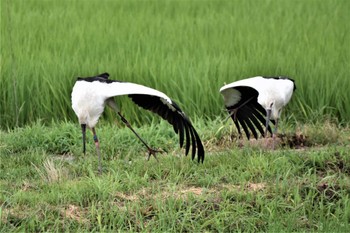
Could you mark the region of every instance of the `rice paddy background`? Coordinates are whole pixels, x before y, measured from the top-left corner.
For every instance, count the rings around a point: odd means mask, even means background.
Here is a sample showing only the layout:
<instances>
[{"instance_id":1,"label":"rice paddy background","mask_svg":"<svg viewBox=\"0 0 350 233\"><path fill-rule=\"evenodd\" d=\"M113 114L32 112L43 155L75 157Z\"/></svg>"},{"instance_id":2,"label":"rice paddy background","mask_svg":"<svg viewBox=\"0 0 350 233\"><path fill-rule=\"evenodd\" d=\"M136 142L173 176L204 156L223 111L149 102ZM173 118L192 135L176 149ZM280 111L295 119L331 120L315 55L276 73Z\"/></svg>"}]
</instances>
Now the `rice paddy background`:
<instances>
[{"instance_id":1,"label":"rice paddy background","mask_svg":"<svg viewBox=\"0 0 350 233\"><path fill-rule=\"evenodd\" d=\"M10 0L1 0L1 47L0 126L4 129L31 123L39 118L46 122L65 120L77 120L70 105L70 93L76 77L93 75L108 71L113 79L135 82L161 90L176 101L191 118L201 117L212 119L224 114L223 102L218 90L222 85L236 80L258 75L271 76L286 75L296 80L297 92L287 109L287 118L314 122L323 118L330 118L344 124L350 120L349 69L350 40L349 35L349 2L345 0L333 1L302 0L286 1L254 0L242 1L98 1ZM122 102L122 111L132 123L148 123L153 119L152 115L140 113L131 102ZM104 118L110 121L116 117L108 111Z\"/></svg>"}]
</instances>

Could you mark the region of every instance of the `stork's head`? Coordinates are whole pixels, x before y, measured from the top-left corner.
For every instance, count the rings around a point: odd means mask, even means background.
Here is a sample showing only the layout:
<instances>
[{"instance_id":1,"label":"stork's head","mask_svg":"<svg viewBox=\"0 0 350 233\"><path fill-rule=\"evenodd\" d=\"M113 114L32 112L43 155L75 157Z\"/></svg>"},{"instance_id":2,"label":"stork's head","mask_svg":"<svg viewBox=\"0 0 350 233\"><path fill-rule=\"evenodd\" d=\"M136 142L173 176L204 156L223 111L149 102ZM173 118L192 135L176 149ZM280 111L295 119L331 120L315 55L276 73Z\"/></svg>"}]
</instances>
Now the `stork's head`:
<instances>
[{"instance_id":1,"label":"stork's head","mask_svg":"<svg viewBox=\"0 0 350 233\"><path fill-rule=\"evenodd\" d=\"M266 121L265 136L267 136L267 132L269 124L269 123L271 119L276 120L280 117L281 109L282 106L278 100L275 99L277 98L271 98L273 97L273 93L268 93L265 95L259 95L258 100L259 103L265 108L266 112Z\"/></svg>"},{"instance_id":2,"label":"stork's head","mask_svg":"<svg viewBox=\"0 0 350 233\"><path fill-rule=\"evenodd\" d=\"M266 113L269 118L269 119L273 119L275 120L279 118L280 116L281 109L283 106L283 105L280 99L275 96L278 96L277 93L274 93L271 91L267 93L261 93L258 97L258 101L261 106L266 110Z\"/></svg>"},{"instance_id":3,"label":"stork's head","mask_svg":"<svg viewBox=\"0 0 350 233\"><path fill-rule=\"evenodd\" d=\"M279 104L274 100L270 100L272 101L269 101L266 108L265 108L267 112L267 115L271 116L270 117L270 119L274 119L275 120L279 118L280 116L281 111L281 107L277 105Z\"/></svg>"}]
</instances>

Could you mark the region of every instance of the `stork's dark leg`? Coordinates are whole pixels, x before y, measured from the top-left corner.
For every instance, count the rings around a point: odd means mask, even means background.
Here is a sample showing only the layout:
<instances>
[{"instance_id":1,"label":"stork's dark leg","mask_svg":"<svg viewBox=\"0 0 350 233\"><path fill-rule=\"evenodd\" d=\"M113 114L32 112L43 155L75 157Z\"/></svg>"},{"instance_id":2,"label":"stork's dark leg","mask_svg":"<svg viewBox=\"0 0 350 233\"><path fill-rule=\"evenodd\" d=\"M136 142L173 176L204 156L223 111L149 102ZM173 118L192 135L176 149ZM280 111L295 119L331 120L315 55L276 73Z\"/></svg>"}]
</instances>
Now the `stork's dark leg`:
<instances>
[{"instance_id":1,"label":"stork's dark leg","mask_svg":"<svg viewBox=\"0 0 350 233\"><path fill-rule=\"evenodd\" d=\"M267 138L268 134L268 128L271 116L271 109L267 109L266 112L266 122L265 129L265 133L264 137Z\"/></svg>"},{"instance_id":2,"label":"stork's dark leg","mask_svg":"<svg viewBox=\"0 0 350 233\"><path fill-rule=\"evenodd\" d=\"M275 121L275 128L272 136L273 138L273 143L272 148L274 151L275 147L275 139L277 134L278 126L278 117Z\"/></svg>"},{"instance_id":3,"label":"stork's dark leg","mask_svg":"<svg viewBox=\"0 0 350 233\"><path fill-rule=\"evenodd\" d=\"M268 148L268 130L271 114L271 109L266 109L266 119L265 132L265 136L264 134L265 140L265 147ZM272 135L273 137L273 134Z\"/></svg>"},{"instance_id":4,"label":"stork's dark leg","mask_svg":"<svg viewBox=\"0 0 350 233\"><path fill-rule=\"evenodd\" d=\"M86 153L86 124L81 124L82 132L83 146L83 152L85 156Z\"/></svg>"},{"instance_id":5,"label":"stork's dark leg","mask_svg":"<svg viewBox=\"0 0 350 233\"><path fill-rule=\"evenodd\" d=\"M153 155L158 162L157 156L156 158L156 153L158 152L162 153L164 151L158 150L152 149L152 148L148 146L148 145L136 132L131 126L129 122L122 116L120 112L118 112L118 114L121 118L121 119L126 125L139 139L146 147L148 150L149 154L147 160L149 160L151 155Z\"/></svg>"},{"instance_id":6,"label":"stork's dark leg","mask_svg":"<svg viewBox=\"0 0 350 233\"><path fill-rule=\"evenodd\" d=\"M236 109L228 110L228 112L229 114L227 118L225 118L224 122L231 118L235 121L237 120L237 117L236 117L238 110L238 108L234 108ZM232 117L233 115L233 119Z\"/></svg>"},{"instance_id":7,"label":"stork's dark leg","mask_svg":"<svg viewBox=\"0 0 350 233\"><path fill-rule=\"evenodd\" d=\"M98 169L100 176L102 173L101 157L100 152L100 147L97 135L96 134L95 128L92 128L94 143L95 141L95 145L98 156Z\"/></svg>"},{"instance_id":8,"label":"stork's dark leg","mask_svg":"<svg viewBox=\"0 0 350 233\"><path fill-rule=\"evenodd\" d=\"M158 150L157 150L150 148L147 144L136 132L131 126L129 122L125 119L120 112L118 107L116 103L113 98L108 98L107 101L108 106L112 108L121 118L121 119L126 125L139 139L146 147L148 149L149 155L147 159L148 160L149 160L151 155L153 155L158 162L157 156L156 158L156 153L158 152L162 153L164 151Z\"/></svg>"},{"instance_id":9,"label":"stork's dark leg","mask_svg":"<svg viewBox=\"0 0 350 233\"><path fill-rule=\"evenodd\" d=\"M243 103L238 107L232 110L227 110L229 111L229 115L225 120L225 121L232 117L233 114L234 116L233 120L235 121L237 120L236 115L237 115L237 111L243 106L253 99L255 97L252 97L250 98L246 101Z\"/></svg>"}]
</instances>

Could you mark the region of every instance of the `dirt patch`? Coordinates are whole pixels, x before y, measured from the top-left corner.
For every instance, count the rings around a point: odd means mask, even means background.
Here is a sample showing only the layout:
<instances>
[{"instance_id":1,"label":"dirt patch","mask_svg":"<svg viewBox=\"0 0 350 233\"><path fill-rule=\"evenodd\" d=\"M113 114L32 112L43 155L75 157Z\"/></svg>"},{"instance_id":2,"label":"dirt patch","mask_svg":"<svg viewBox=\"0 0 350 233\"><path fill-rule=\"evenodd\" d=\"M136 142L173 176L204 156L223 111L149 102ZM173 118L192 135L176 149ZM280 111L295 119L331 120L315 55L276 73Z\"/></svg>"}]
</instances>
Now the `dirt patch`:
<instances>
[{"instance_id":1,"label":"dirt patch","mask_svg":"<svg viewBox=\"0 0 350 233\"><path fill-rule=\"evenodd\" d=\"M295 133L297 134L279 134L274 138L271 137L255 139L254 138L249 140L245 139L237 139L238 147L243 147L248 146L253 148L272 149L284 148L299 149L305 148L313 146L313 144L310 139L306 136L300 133Z\"/></svg>"},{"instance_id":2,"label":"dirt patch","mask_svg":"<svg viewBox=\"0 0 350 233\"><path fill-rule=\"evenodd\" d=\"M114 202L121 208L125 208L125 203L136 202L142 200L165 200L171 197L178 199L183 199L183 200L187 199L190 195L195 196L199 196L211 194L215 195L223 190L234 191L239 191L243 190L247 192L255 192L260 191L266 189L267 185L266 183L248 183L243 186L239 185L224 184L211 188L196 187L194 186L177 188L176 190L164 190L159 193L152 193L150 188L144 188L134 193L127 193L119 192L115 193L115 197Z\"/></svg>"},{"instance_id":3,"label":"dirt patch","mask_svg":"<svg viewBox=\"0 0 350 233\"><path fill-rule=\"evenodd\" d=\"M326 198L330 200L336 199L337 201L339 198L339 190L341 190L342 189L338 186L340 185L330 183L328 182L320 182L317 186L317 190L321 196L322 192Z\"/></svg>"},{"instance_id":4,"label":"dirt patch","mask_svg":"<svg viewBox=\"0 0 350 233\"><path fill-rule=\"evenodd\" d=\"M289 134L291 135L283 134L279 134L278 137L280 139L280 143L282 147L286 147L298 149L305 147L309 147L313 145L312 144L308 137L304 135L301 133L298 133L294 134Z\"/></svg>"},{"instance_id":5,"label":"dirt patch","mask_svg":"<svg viewBox=\"0 0 350 233\"><path fill-rule=\"evenodd\" d=\"M230 191L234 191L232 190L238 191L243 189L244 191L249 192L255 192L266 189L267 185L266 183L248 183L243 186L239 185L226 185L228 184L221 185L222 188L215 191L219 191L225 189L226 189Z\"/></svg>"},{"instance_id":6,"label":"dirt patch","mask_svg":"<svg viewBox=\"0 0 350 233\"><path fill-rule=\"evenodd\" d=\"M69 205L60 211L62 217L72 219L76 221L81 223L85 223L85 224L89 222L89 220L82 216L86 216L86 214L84 210L81 207L74 205L71 204Z\"/></svg>"},{"instance_id":7,"label":"dirt patch","mask_svg":"<svg viewBox=\"0 0 350 233\"><path fill-rule=\"evenodd\" d=\"M136 194L126 194L121 192L117 192L115 195L117 199L119 199L125 201L132 201L139 200L139 196Z\"/></svg>"},{"instance_id":8,"label":"dirt patch","mask_svg":"<svg viewBox=\"0 0 350 233\"><path fill-rule=\"evenodd\" d=\"M246 185L246 187L248 191L252 191L254 192L262 190L266 188L266 183L250 183Z\"/></svg>"},{"instance_id":9,"label":"dirt patch","mask_svg":"<svg viewBox=\"0 0 350 233\"><path fill-rule=\"evenodd\" d=\"M214 138L204 143L206 150L211 152L222 151L222 147L231 147L235 145L241 148L246 146L259 149L269 149L267 150L283 148L297 149L310 148L308 147L319 146L323 143L317 143L310 137L306 135L301 132L291 134L277 134L274 140L269 134L269 137L265 138L262 137L257 139L253 138L248 139L245 137L238 137L238 135L234 133L229 135L224 135L219 138Z\"/></svg>"},{"instance_id":10,"label":"dirt patch","mask_svg":"<svg viewBox=\"0 0 350 233\"><path fill-rule=\"evenodd\" d=\"M144 188L134 193L127 193L119 192L115 193L115 200L119 207L124 207L124 204L120 204L123 202L133 202L146 199L147 200L154 200L159 199L164 200L173 197L177 199L184 199L189 195L199 196L203 194L204 192L209 193L204 191L204 188L198 187L186 187L172 191L170 190L165 190L159 193L152 193L150 188ZM211 189L210 192L214 192Z\"/></svg>"},{"instance_id":11,"label":"dirt patch","mask_svg":"<svg viewBox=\"0 0 350 233\"><path fill-rule=\"evenodd\" d=\"M21 190L24 191L28 191L35 190L38 188L33 184L28 181L29 180L24 180L21 186Z\"/></svg>"}]
</instances>

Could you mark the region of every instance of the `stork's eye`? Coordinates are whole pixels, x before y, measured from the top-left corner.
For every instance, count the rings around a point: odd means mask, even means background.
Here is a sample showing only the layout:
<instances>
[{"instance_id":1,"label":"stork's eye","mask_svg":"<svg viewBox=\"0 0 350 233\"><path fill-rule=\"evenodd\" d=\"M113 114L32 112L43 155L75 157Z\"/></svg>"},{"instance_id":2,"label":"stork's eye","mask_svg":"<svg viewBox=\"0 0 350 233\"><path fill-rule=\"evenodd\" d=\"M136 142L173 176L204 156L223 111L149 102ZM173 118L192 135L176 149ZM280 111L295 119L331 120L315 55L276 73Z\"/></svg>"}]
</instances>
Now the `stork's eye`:
<instances>
[{"instance_id":1,"label":"stork's eye","mask_svg":"<svg viewBox=\"0 0 350 233\"><path fill-rule=\"evenodd\" d=\"M273 101L270 105L270 107L271 109L273 105Z\"/></svg>"}]
</instances>

